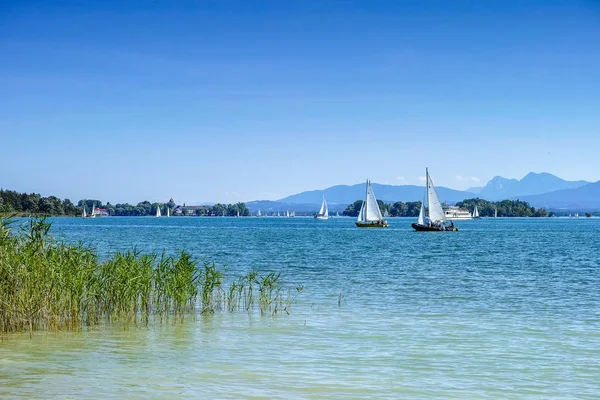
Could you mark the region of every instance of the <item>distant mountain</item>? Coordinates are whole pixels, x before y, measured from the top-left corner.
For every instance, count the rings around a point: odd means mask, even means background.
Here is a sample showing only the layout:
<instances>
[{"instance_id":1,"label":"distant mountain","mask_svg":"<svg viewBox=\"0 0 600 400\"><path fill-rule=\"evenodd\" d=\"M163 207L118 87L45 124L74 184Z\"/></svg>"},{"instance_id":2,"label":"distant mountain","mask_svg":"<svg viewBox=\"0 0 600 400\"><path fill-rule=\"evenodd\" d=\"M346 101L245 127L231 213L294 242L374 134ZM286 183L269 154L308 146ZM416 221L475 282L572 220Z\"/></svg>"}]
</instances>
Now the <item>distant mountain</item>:
<instances>
[{"instance_id":1,"label":"distant mountain","mask_svg":"<svg viewBox=\"0 0 600 400\"><path fill-rule=\"evenodd\" d=\"M521 199L528 202L535 207L544 207L548 209L565 209L577 211L593 211L600 210L600 181L594 183L590 183L574 189L565 189L542 194L522 197Z\"/></svg>"},{"instance_id":2,"label":"distant mountain","mask_svg":"<svg viewBox=\"0 0 600 400\"><path fill-rule=\"evenodd\" d=\"M480 193L483 188L484 187L471 187L467 189L466 188L466 192L474 193L476 194Z\"/></svg>"},{"instance_id":3,"label":"distant mountain","mask_svg":"<svg viewBox=\"0 0 600 400\"><path fill-rule=\"evenodd\" d=\"M516 198L522 198L526 196L542 194L565 189L574 189L589 184L589 182L583 181L567 181L548 173L532 173L527 174L522 180L504 178L499 176L495 177L486 184L478 193L479 197L494 201L498 200Z\"/></svg>"},{"instance_id":4,"label":"distant mountain","mask_svg":"<svg viewBox=\"0 0 600 400\"><path fill-rule=\"evenodd\" d=\"M282 203L297 204L305 204L320 205L324 193L330 207L335 204L347 205L365 197L365 184L361 183L352 186L344 185L335 186L322 190L307 191L284 198L277 201ZM377 198L387 202L408 201L418 201L422 200L424 193L424 186L405 185L401 186L385 185L373 183L372 187ZM445 201L449 203L454 203L469 198L476 197L474 193L450 189L443 187L437 187L436 190L441 201Z\"/></svg>"}]
</instances>

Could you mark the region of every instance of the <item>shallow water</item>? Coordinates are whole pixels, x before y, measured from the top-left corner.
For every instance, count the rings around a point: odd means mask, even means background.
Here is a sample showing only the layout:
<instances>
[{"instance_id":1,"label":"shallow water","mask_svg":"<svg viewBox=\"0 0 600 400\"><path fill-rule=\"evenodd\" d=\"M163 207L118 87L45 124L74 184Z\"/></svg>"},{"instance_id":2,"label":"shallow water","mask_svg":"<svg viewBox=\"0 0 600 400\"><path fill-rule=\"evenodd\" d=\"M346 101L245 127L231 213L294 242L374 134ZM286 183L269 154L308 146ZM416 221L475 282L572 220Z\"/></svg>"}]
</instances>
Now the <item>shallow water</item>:
<instances>
[{"instance_id":1,"label":"shallow water","mask_svg":"<svg viewBox=\"0 0 600 400\"><path fill-rule=\"evenodd\" d=\"M178 398L533 398L600 398L600 219L489 219L459 222L460 232L416 233L410 229L411 219L390 219L390 229L364 230L353 227L353 219L341 218L321 221L305 218L103 218L95 219L63 218L53 220L53 232L66 240L90 243L102 254L135 246L142 250L175 252L184 248L199 259L204 257L226 266L227 275L235 277L252 269L281 271L286 285L304 284L304 290L290 315L262 318L244 313L224 313L187 319L183 324L124 329L116 327L73 333L12 336L0 342L0 398L112 398L135 397Z\"/></svg>"}]
</instances>

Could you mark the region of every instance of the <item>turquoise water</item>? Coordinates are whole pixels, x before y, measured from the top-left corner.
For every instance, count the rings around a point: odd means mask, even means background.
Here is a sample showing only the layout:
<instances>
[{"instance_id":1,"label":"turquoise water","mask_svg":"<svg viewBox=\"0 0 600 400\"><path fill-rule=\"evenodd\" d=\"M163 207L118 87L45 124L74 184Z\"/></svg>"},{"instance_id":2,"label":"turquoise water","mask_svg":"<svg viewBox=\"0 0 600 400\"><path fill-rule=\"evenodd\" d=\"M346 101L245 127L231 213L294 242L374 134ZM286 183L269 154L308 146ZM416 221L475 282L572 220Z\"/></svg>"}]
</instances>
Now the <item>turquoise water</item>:
<instances>
[{"instance_id":1,"label":"turquoise water","mask_svg":"<svg viewBox=\"0 0 600 400\"><path fill-rule=\"evenodd\" d=\"M89 242L102 254L135 246L144 251L187 250L199 259L204 257L226 266L227 274L233 277L252 269L281 271L285 285L304 284L304 290L290 315L263 318L242 313L222 313L190 320L178 325L158 325L125 331L117 327L83 332L11 337L0 343L0 398L121 398L125 397L198 398L584 398L600 398L600 219L489 219L459 222L460 232L416 233L410 227L411 219L390 219L390 228L377 230L355 228L352 219L342 218L321 221L305 218L122 218L87 219L67 218L53 220L53 233L68 240Z\"/></svg>"}]
</instances>

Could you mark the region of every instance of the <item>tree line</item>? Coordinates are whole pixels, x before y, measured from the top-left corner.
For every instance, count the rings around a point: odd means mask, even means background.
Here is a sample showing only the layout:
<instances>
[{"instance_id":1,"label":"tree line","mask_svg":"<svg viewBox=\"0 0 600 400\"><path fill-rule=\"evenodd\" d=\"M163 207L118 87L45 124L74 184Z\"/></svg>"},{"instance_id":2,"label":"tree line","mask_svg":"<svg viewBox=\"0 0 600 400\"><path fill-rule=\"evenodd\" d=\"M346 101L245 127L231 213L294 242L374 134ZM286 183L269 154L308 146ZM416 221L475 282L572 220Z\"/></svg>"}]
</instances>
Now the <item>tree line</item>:
<instances>
[{"instance_id":1,"label":"tree line","mask_svg":"<svg viewBox=\"0 0 600 400\"><path fill-rule=\"evenodd\" d=\"M167 207L173 216L176 206L172 198L166 203L143 201L134 205L127 203L118 203L114 205L109 202L104 203L97 199L91 199L79 200L76 205L69 199L62 200L54 196L43 197L36 193L21 193L14 191L0 189L0 213L26 216L39 215L64 216L78 216L82 215L84 207L88 216L91 212L93 207L105 209L109 216L155 216L159 207L162 215L167 215ZM239 211L240 216L251 215L244 202L235 204L217 204L203 208L199 210L195 210L194 215L219 216L223 215L236 216Z\"/></svg>"},{"instance_id":2,"label":"tree line","mask_svg":"<svg viewBox=\"0 0 600 400\"><path fill-rule=\"evenodd\" d=\"M477 198L472 199L466 199L456 204L460 208L465 209L472 213L476 204L480 217L493 217L496 207L498 211L498 217L539 217L552 216L543 208L536 209L524 201L516 200L505 200L497 202L492 202ZM378 199L377 201L382 213L388 212L391 217L418 217L421 205L421 201L411 202L397 202L392 204L388 204ZM346 216L357 217L364 200L357 200L346 208L342 214Z\"/></svg>"}]
</instances>

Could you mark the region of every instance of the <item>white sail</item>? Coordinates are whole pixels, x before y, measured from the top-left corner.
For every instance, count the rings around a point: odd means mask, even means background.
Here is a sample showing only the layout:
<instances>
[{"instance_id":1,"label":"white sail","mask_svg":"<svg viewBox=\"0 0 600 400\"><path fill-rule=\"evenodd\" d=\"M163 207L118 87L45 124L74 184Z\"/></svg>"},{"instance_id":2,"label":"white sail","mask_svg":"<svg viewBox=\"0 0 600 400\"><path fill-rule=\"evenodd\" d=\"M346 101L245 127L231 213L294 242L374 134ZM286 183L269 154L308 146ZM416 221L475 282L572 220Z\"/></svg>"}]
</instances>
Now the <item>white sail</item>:
<instances>
[{"instance_id":1,"label":"white sail","mask_svg":"<svg viewBox=\"0 0 600 400\"><path fill-rule=\"evenodd\" d=\"M427 197L428 215L432 221L441 221L446 222L446 218L444 212L432 181L428 173L428 169L426 169L427 192Z\"/></svg>"},{"instance_id":2,"label":"white sail","mask_svg":"<svg viewBox=\"0 0 600 400\"><path fill-rule=\"evenodd\" d=\"M280 217L280 212L277 212L277 217Z\"/></svg>"},{"instance_id":3,"label":"white sail","mask_svg":"<svg viewBox=\"0 0 600 400\"><path fill-rule=\"evenodd\" d=\"M93 203L91 213L90 218L95 218L95 203Z\"/></svg>"},{"instance_id":4,"label":"white sail","mask_svg":"<svg viewBox=\"0 0 600 400\"><path fill-rule=\"evenodd\" d=\"M473 218L478 218L479 216L477 205L475 205L473 213Z\"/></svg>"},{"instance_id":5,"label":"white sail","mask_svg":"<svg viewBox=\"0 0 600 400\"><path fill-rule=\"evenodd\" d=\"M286 217L290 217L289 211L286 211Z\"/></svg>"},{"instance_id":6,"label":"white sail","mask_svg":"<svg viewBox=\"0 0 600 400\"><path fill-rule=\"evenodd\" d=\"M170 209L167 205L167 217L170 217Z\"/></svg>"},{"instance_id":7,"label":"white sail","mask_svg":"<svg viewBox=\"0 0 600 400\"><path fill-rule=\"evenodd\" d=\"M157 206L156 217L161 217L161 215L160 206Z\"/></svg>"},{"instance_id":8,"label":"white sail","mask_svg":"<svg viewBox=\"0 0 600 400\"><path fill-rule=\"evenodd\" d=\"M363 202L361 206L361 208L358 215L357 222L362 223L366 222L365 217L365 202Z\"/></svg>"},{"instance_id":9,"label":"white sail","mask_svg":"<svg viewBox=\"0 0 600 400\"><path fill-rule=\"evenodd\" d=\"M240 216L239 209L237 212L237 217L239 217Z\"/></svg>"},{"instance_id":10,"label":"white sail","mask_svg":"<svg viewBox=\"0 0 600 400\"><path fill-rule=\"evenodd\" d=\"M383 219L382 215L375 196L371 186L370 182L367 183L367 187L366 208L365 206L366 214L366 219L369 221L378 221Z\"/></svg>"},{"instance_id":11,"label":"white sail","mask_svg":"<svg viewBox=\"0 0 600 400\"><path fill-rule=\"evenodd\" d=\"M420 225L425 225L424 217L425 211L424 202L421 202L421 205L419 214L417 223Z\"/></svg>"},{"instance_id":12,"label":"white sail","mask_svg":"<svg viewBox=\"0 0 600 400\"><path fill-rule=\"evenodd\" d=\"M260 217L261 215L260 207L257 212L257 217Z\"/></svg>"},{"instance_id":13,"label":"white sail","mask_svg":"<svg viewBox=\"0 0 600 400\"><path fill-rule=\"evenodd\" d=\"M82 217L85 218L87 217L85 205L85 203L83 203L83 208Z\"/></svg>"},{"instance_id":14,"label":"white sail","mask_svg":"<svg viewBox=\"0 0 600 400\"><path fill-rule=\"evenodd\" d=\"M339 212L336 212L336 217L339 217Z\"/></svg>"},{"instance_id":15,"label":"white sail","mask_svg":"<svg viewBox=\"0 0 600 400\"><path fill-rule=\"evenodd\" d=\"M367 180L366 187L366 198L361 207L358 218L357 222L366 223L379 221L383 219L383 217L380 210L375 196L370 184L370 181Z\"/></svg>"},{"instance_id":16,"label":"white sail","mask_svg":"<svg viewBox=\"0 0 600 400\"><path fill-rule=\"evenodd\" d=\"M498 211L496 206L495 208L494 217L497 218L497 211Z\"/></svg>"}]
</instances>

